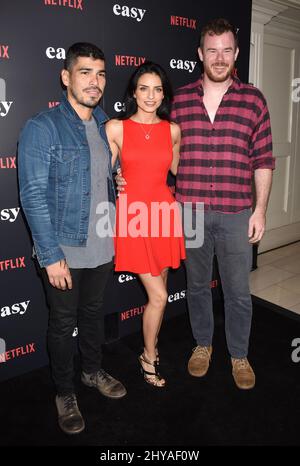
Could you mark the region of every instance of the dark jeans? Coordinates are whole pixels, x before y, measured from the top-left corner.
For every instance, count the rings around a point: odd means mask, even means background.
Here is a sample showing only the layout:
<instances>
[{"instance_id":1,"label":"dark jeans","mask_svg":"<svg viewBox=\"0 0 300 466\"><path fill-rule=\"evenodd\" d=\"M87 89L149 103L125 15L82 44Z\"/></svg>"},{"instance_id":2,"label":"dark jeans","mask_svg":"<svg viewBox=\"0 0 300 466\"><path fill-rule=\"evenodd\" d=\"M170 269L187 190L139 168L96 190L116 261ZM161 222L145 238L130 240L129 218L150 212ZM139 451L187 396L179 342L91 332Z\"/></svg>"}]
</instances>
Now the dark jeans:
<instances>
[{"instance_id":1,"label":"dark jeans","mask_svg":"<svg viewBox=\"0 0 300 466\"><path fill-rule=\"evenodd\" d=\"M41 269L47 299L50 310L49 315L48 338L48 347L53 378L58 394L62 395L74 392L73 378L74 374L74 360L75 344L72 335L76 326L78 327L79 346L82 370L87 373L93 373L101 368L103 335L104 337L102 307L105 288L113 269L113 262L91 269L70 269L74 288L65 291L55 288L49 283L46 269Z\"/></svg>"},{"instance_id":2,"label":"dark jeans","mask_svg":"<svg viewBox=\"0 0 300 466\"><path fill-rule=\"evenodd\" d=\"M204 242L201 248L188 248L186 264L187 274L187 297L189 312L193 335L198 345L207 346L212 344L214 325L210 283L212 276L213 258L216 253L224 297L225 315L225 329L228 348L232 357L237 358L247 357L252 315L252 305L249 287L249 275L252 259L252 247L249 242L248 235L248 223L251 212L249 208L238 213L232 214L227 214L211 211L204 212Z\"/></svg>"}]
</instances>

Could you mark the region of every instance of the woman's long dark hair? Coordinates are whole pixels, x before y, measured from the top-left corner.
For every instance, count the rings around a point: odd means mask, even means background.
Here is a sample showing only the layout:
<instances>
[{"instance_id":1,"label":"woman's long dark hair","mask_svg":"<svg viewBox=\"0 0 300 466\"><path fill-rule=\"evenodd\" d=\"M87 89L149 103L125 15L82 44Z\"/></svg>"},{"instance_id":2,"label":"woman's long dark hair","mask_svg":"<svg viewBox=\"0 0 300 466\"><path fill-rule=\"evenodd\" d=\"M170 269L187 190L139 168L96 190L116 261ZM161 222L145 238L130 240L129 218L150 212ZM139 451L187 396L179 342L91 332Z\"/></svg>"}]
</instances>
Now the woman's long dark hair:
<instances>
[{"instance_id":1,"label":"woman's long dark hair","mask_svg":"<svg viewBox=\"0 0 300 466\"><path fill-rule=\"evenodd\" d=\"M161 104L157 110L157 114L160 119L170 121L171 101L172 103L173 94L171 85L167 75L163 68L159 65L155 63L150 61L146 61L137 68L131 76L126 90L124 99L125 109L123 113L120 117L120 119L125 119L129 118L136 113L138 108L134 94L137 88L137 84L140 77L146 73L155 74L160 77L164 94L164 98Z\"/></svg>"}]
</instances>

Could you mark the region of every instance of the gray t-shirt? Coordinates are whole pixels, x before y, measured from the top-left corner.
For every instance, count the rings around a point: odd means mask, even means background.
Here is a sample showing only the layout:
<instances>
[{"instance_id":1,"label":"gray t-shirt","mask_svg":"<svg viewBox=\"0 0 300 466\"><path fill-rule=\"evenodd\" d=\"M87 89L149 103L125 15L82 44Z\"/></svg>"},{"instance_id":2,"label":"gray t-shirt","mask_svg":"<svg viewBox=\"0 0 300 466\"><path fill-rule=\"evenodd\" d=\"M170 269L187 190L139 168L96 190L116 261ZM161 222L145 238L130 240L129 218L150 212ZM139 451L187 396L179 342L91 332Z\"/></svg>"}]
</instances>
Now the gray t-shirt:
<instances>
[{"instance_id":1,"label":"gray t-shirt","mask_svg":"<svg viewBox=\"0 0 300 466\"><path fill-rule=\"evenodd\" d=\"M108 154L99 133L95 119L93 118L88 121L83 120L86 130L87 139L90 151L91 163L91 196L90 213L87 243L85 247L77 247L60 245L66 257L69 268L93 268L111 261L114 255L114 246L112 236L99 237L96 230L97 223L101 217L104 219L104 214L96 213L97 206L103 202L108 203L108 190L107 186L108 168ZM110 205L109 215L110 225L114 228L114 207Z\"/></svg>"}]
</instances>

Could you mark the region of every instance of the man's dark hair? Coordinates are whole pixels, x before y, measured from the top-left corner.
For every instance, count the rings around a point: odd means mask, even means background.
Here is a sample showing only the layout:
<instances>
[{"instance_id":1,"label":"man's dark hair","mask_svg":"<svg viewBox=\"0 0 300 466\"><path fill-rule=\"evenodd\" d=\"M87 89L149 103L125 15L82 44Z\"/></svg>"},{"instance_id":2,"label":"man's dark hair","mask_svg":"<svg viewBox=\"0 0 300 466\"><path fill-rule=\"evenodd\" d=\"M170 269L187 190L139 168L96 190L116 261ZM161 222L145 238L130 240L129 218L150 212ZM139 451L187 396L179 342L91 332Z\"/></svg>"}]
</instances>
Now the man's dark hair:
<instances>
[{"instance_id":1,"label":"man's dark hair","mask_svg":"<svg viewBox=\"0 0 300 466\"><path fill-rule=\"evenodd\" d=\"M207 34L211 36L216 35L220 35L224 33L225 32L232 32L234 37L235 43L235 50L237 49L238 45L238 38L236 28L227 20L223 18L219 18L211 21L208 24L204 25L201 31L200 38L200 47L203 51L204 41L205 35Z\"/></svg>"},{"instance_id":2,"label":"man's dark hair","mask_svg":"<svg viewBox=\"0 0 300 466\"><path fill-rule=\"evenodd\" d=\"M66 54L66 58L64 62L64 69L70 71L72 67L76 61L78 57L90 57L94 59L99 59L105 61L104 53L98 47L93 44L84 42L78 42L70 46Z\"/></svg>"}]
</instances>

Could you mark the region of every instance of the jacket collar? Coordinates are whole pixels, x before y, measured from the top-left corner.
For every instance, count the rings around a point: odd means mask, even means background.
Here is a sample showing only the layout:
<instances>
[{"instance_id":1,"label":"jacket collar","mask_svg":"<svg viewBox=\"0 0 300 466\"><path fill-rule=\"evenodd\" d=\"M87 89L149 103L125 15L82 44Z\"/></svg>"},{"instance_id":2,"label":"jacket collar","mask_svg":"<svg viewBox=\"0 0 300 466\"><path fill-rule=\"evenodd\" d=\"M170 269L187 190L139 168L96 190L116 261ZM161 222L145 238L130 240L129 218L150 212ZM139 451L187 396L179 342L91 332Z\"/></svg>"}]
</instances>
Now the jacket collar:
<instances>
[{"instance_id":1,"label":"jacket collar","mask_svg":"<svg viewBox=\"0 0 300 466\"><path fill-rule=\"evenodd\" d=\"M60 106L61 110L65 115L68 118L74 121L75 122L82 122L82 121L68 100L67 97L66 91L64 91L62 95L61 105ZM108 121L109 119L105 112L97 105L93 110L93 115L99 125L101 125Z\"/></svg>"}]
</instances>

